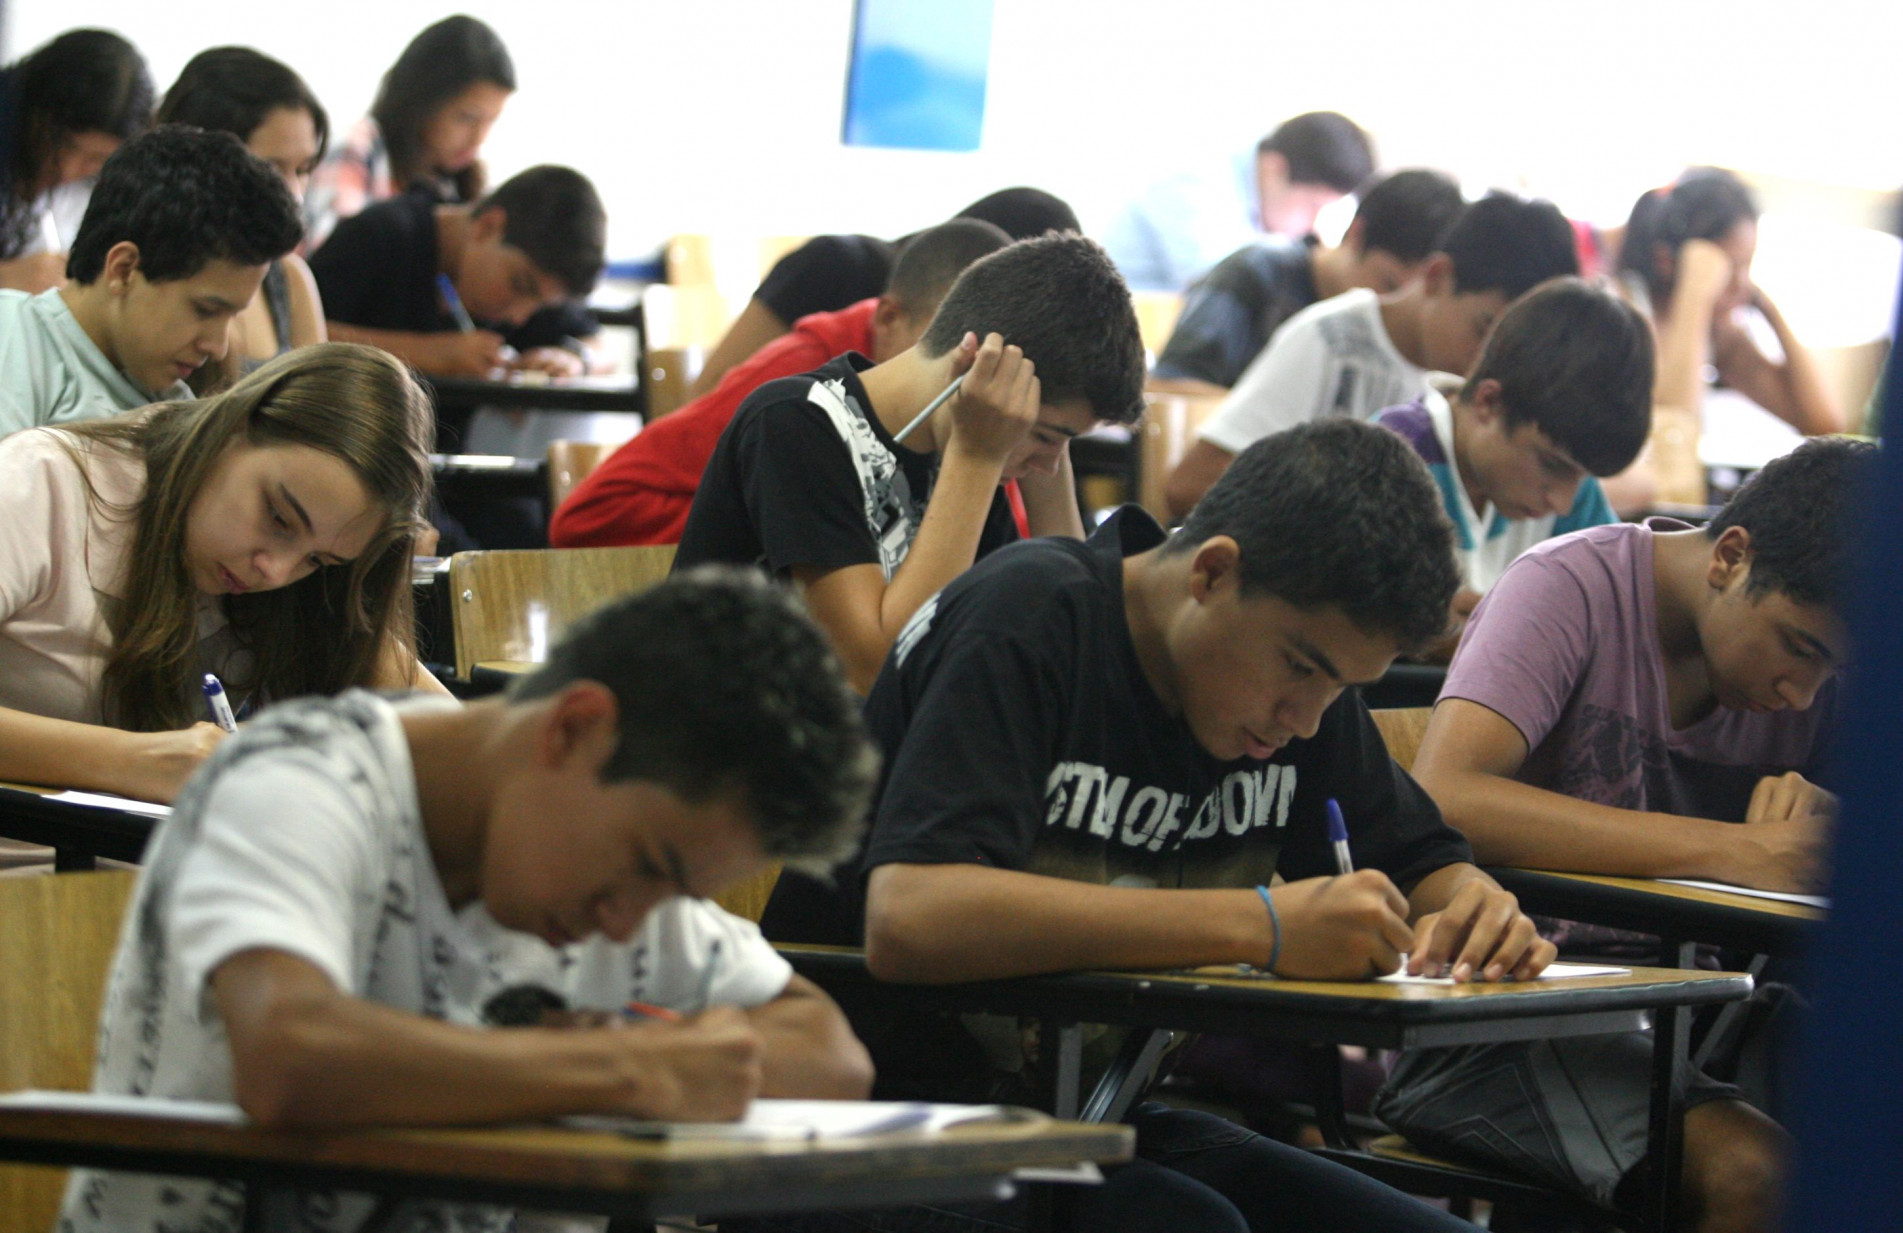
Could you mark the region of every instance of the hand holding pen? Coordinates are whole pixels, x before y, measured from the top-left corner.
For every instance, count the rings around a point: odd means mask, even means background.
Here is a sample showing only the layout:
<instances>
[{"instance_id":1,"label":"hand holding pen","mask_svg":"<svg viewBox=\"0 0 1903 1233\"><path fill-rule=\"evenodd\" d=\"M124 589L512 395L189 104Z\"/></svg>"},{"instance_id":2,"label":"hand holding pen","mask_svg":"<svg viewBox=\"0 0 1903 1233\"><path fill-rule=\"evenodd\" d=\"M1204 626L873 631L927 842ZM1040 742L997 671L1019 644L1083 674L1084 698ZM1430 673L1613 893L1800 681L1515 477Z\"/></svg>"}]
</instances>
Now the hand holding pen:
<instances>
[{"instance_id":1,"label":"hand holding pen","mask_svg":"<svg viewBox=\"0 0 1903 1233\"><path fill-rule=\"evenodd\" d=\"M458 334L445 336L438 343L438 357L434 366L445 375L487 376L495 369L513 367L520 357L497 333L479 328L461 299L453 281L447 274L438 274L437 288L446 311L457 324Z\"/></svg>"}]
</instances>

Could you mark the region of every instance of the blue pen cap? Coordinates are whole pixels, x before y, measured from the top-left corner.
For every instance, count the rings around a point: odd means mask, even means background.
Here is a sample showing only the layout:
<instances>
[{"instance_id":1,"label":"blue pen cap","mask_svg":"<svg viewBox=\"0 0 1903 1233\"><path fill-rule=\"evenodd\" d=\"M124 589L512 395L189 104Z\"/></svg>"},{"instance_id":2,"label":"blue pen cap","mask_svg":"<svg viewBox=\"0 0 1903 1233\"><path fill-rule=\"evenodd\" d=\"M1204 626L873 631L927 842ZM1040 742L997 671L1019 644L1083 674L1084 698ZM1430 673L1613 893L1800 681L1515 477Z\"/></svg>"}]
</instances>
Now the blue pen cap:
<instances>
[{"instance_id":1,"label":"blue pen cap","mask_svg":"<svg viewBox=\"0 0 1903 1233\"><path fill-rule=\"evenodd\" d=\"M1349 838L1345 824L1345 819L1336 798L1327 798L1326 807L1328 830L1328 838L1330 842L1346 842Z\"/></svg>"},{"instance_id":2,"label":"blue pen cap","mask_svg":"<svg viewBox=\"0 0 1903 1233\"><path fill-rule=\"evenodd\" d=\"M224 693L222 684L214 674L206 673L201 687L204 694L209 698Z\"/></svg>"}]
</instances>

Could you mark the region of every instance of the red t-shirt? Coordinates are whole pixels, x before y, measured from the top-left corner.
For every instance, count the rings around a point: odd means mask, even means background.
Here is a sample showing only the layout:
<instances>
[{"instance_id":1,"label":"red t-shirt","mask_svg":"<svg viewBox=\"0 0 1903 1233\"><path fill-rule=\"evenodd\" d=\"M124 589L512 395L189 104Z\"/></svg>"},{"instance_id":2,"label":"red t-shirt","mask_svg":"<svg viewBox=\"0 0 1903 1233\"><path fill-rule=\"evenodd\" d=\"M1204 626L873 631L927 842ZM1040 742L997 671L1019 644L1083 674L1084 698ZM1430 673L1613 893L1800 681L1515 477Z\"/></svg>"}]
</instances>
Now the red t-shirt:
<instances>
[{"instance_id":1,"label":"red t-shirt","mask_svg":"<svg viewBox=\"0 0 1903 1233\"><path fill-rule=\"evenodd\" d=\"M849 350L872 354L872 321L879 300L867 299L837 312L817 313L799 319L791 330L730 370L713 390L645 428L593 471L558 508L550 521L549 540L554 547L678 544L699 481L720 437L745 397L767 381L811 371Z\"/></svg>"}]
</instances>

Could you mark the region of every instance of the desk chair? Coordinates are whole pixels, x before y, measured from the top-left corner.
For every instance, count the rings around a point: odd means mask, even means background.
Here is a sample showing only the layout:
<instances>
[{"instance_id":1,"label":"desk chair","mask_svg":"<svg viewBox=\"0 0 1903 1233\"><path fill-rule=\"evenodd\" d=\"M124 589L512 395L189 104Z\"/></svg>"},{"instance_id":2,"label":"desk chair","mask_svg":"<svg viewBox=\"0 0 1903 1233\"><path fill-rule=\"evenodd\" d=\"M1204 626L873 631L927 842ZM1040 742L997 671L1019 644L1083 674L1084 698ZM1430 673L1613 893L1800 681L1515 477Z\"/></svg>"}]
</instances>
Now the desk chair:
<instances>
[{"instance_id":1,"label":"desk chair","mask_svg":"<svg viewBox=\"0 0 1903 1233\"><path fill-rule=\"evenodd\" d=\"M1146 389L1147 408L1144 420L1137 430L1140 434L1137 501L1165 525L1171 520L1163 496L1166 480L1196 438L1197 431L1221 403L1225 393L1213 387L1195 391L1173 388L1176 383L1151 383Z\"/></svg>"},{"instance_id":2,"label":"desk chair","mask_svg":"<svg viewBox=\"0 0 1903 1233\"><path fill-rule=\"evenodd\" d=\"M566 440L556 440L549 443L547 469L549 510L554 511L580 483L613 452L616 447L608 443Z\"/></svg>"},{"instance_id":3,"label":"desk chair","mask_svg":"<svg viewBox=\"0 0 1903 1233\"><path fill-rule=\"evenodd\" d=\"M1432 706L1394 709L1374 709L1370 713L1392 759L1403 769L1410 772L1433 710Z\"/></svg>"},{"instance_id":4,"label":"desk chair","mask_svg":"<svg viewBox=\"0 0 1903 1233\"><path fill-rule=\"evenodd\" d=\"M475 664L486 661L541 661L562 630L606 601L650 587L664 580L672 566L675 548L671 546L482 551L459 553L450 559L449 580L457 675L467 681Z\"/></svg>"},{"instance_id":5,"label":"desk chair","mask_svg":"<svg viewBox=\"0 0 1903 1233\"><path fill-rule=\"evenodd\" d=\"M106 977L136 877L129 871L109 871L0 879L0 1092L26 1088L85 1090L90 1087L98 1020ZM64 1170L20 1165L0 1166L0 1229L51 1229L65 1185Z\"/></svg>"}]
</instances>

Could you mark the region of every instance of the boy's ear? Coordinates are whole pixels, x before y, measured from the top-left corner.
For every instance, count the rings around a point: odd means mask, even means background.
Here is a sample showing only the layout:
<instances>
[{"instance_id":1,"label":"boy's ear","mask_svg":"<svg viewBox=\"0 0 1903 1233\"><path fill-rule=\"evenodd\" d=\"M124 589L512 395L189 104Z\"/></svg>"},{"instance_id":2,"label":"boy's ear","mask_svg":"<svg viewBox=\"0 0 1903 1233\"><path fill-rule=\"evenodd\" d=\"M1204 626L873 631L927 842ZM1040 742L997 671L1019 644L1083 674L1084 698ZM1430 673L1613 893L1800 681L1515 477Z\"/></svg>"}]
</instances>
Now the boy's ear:
<instances>
[{"instance_id":1,"label":"boy's ear","mask_svg":"<svg viewBox=\"0 0 1903 1233\"><path fill-rule=\"evenodd\" d=\"M1191 561L1189 573L1189 590L1191 599L1198 604L1206 603L1215 592L1226 585L1236 586L1239 566L1240 547L1231 536L1217 535L1204 542L1195 551Z\"/></svg>"},{"instance_id":2,"label":"boy's ear","mask_svg":"<svg viewBox=\"0 0 1903 1233\"><path fill-rule=\"evenodd\" d=\"M1419 269L1425 295L1434 298L1447 298L1455 294L1456 285L1452 257L1444 253L1434 253L1429 256Z\"/></svg>"},{"instance_id":3,"label":"boy's ear","mask_svg":"<svg viewBox=\"0 0 1903 1233\"><path fill-rule=\"evenodd\" d=\"M1501 398L1502 386L1498 379L1488 378L1477 383L1472 392L1465 400L1482 422L1491 423L1505 420L1505 409Z\"/></svg>"},{"instance_id":4,"label":"boy's ear","mask_svg":"<svg viewBox=\"0 0 1903 1233\"><path fill-rule=\"evenodd\" d=\"M613 692L598 682L583 679L572 682L548 700L548 708L535 731L535 760L542 769L557 770L574 765L577 759L592 772L599 771L618 743L618 702Z\"/></svg>"},{"instance_id":5,"label":"boy's ear","mask_svg":"<svg viewBox=\"0 0 1903 1233\"><path fill-rule=\"evenodd\" d=\"M1366 256L1367 251L1364 220L1356 217L1349 225L1341 240L1341 246L1347 249L1358 259Z\"/></svg>"},{"instance_id":6,"label":"boy's ear","mask_svg":"<svg viewBox=\"0 0 1903 1233\"><path fill-rule=\"evenodd\" d=\"M1715 590L1722 591L1749 572L1752 556L1749 531L1742 526L1734 525L1725 529L1713 543L1707 573L1708 584Z\"/></svg>"},{"instance_id":7,"label":"boy's ear","mask_svg":"<svg viewBox=\"0 0 1903 1233\"><path fill-rule=\"evenodd\" d=\"M137 244L131 241L120 241L109 249L102 266L101 277L109 291L122 294L126 289L133 273L140 269L141 255Z\"/></svg>"},{"instance_id":8,"label":"boy's ear","mask_svg":"<svg viewBox=\"0 0 1903 1233\"><path fill-rule=\"evenodd\" d=\"M1257 158L1258 176L1259 182L1265 186L1278 188L1287 186L1290 182L1288 158L1278 151L1271 150L1258 153Z\"/></svg>"}]
</instances>

